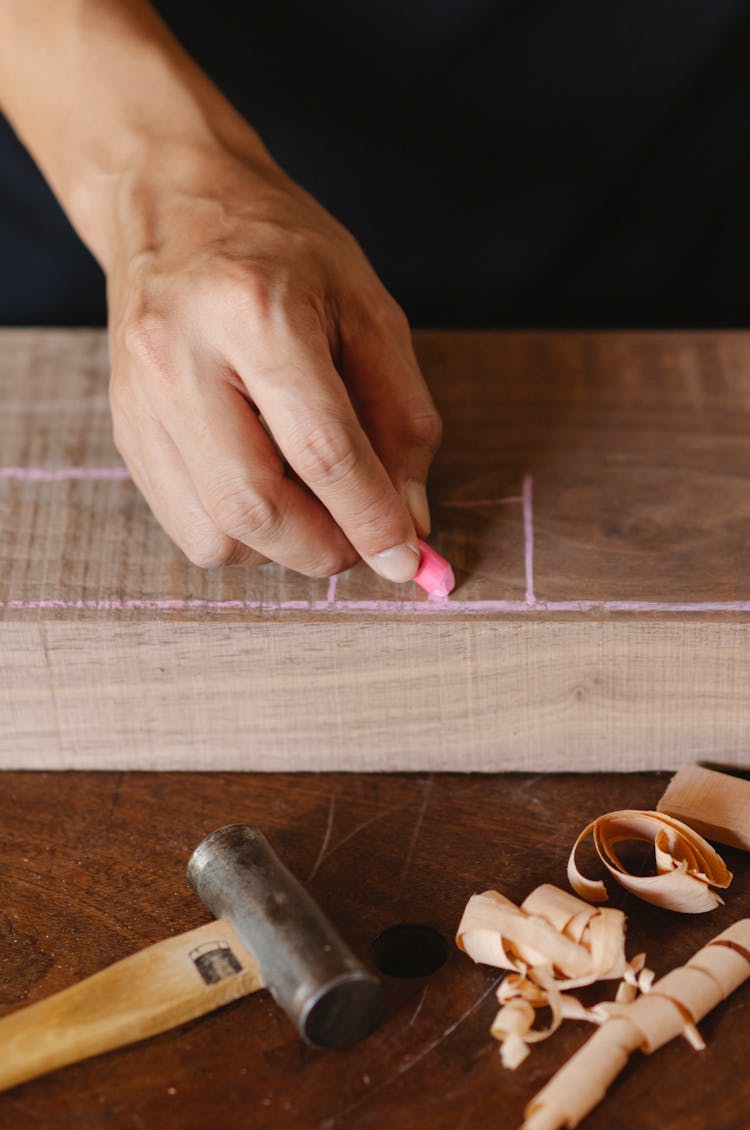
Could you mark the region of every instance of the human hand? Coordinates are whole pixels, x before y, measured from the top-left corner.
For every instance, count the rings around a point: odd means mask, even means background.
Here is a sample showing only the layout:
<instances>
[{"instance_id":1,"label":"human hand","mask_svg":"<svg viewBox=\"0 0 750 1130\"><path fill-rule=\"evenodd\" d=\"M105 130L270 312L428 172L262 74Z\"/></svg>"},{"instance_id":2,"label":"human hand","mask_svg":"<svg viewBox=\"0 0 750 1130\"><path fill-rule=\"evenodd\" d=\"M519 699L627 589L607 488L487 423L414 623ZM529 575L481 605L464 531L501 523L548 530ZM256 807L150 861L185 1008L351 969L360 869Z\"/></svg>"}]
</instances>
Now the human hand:
<instances>
[{"instance_id":1,"label":"human hand","mask_svg":"<svg viewBox=\"0 0 750 1130\"><path fill-rule=\"evenodd\" d=\"M161 525L192 561L202 567L273 560L309 576L329 575L350 567L360 556L383 577L400 583L413 577L418 565L417 534L427 536L430 522L424 483L441 434L440 421L416 361L405 316L385 290L351 235L267 158L218 147L156 159L134 176L120 199L107 270L110 309L111 399L115 444Z\"/></svg>"},{"instance_id":2,"label":"human hand","mask_svg":"<svg viewBox=\"0 0 750 1130\"><path fill-rule=\"evenodd\" d=\"M56 0L55 5L18 2L0 5L0 105L35 157L70 218L106 272L110 312L111 397L115 443L160 522L191 560L204 567L272 559L314 577L341 571L361 556L380 573L396 582L412 578L418 566L417 535L430 529L424 484L440 435L440 422L417 365L404 316L382 286L351 236L275 165L259 138L185 51L147 0Z\"/></svg>"}]
</instances>

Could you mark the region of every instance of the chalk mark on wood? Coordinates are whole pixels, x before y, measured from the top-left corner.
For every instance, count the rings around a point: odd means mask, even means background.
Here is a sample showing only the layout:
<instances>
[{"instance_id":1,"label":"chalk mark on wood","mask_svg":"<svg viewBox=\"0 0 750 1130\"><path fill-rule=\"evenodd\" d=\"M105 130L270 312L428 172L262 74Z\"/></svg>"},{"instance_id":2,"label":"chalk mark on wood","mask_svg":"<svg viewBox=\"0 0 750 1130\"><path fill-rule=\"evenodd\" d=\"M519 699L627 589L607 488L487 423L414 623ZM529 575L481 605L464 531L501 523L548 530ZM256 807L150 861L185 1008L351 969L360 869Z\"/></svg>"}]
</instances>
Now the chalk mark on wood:
<instances>
[{"instance_id":1,"label":"chalk mark on wood","mask_svg":"<svg viewBox=\"0 0 750 1130\"><path fill-rule=\"evenodd\" d=\"M540 600L535 595L533 566L534 554L533 479L530 473L523 478L521 495L479 500L448 500L437 505L461 507L482 506L521 502L523 518L525 595L524 600L465 600L446 598L411 600L336 600L337 574L329 579L326 599L317 601L295 600L272 602L261 600L227 600L150 598L85 600L44 599L36 600L0 600L0 609L32 611L38 610L105 611L123 612L138 611L177 612L191 611L222 612L254 611L271 613L300 612L364 615L373 614L465 615L547 613L664 613L687 614L718 613L750 613L750 600L710 601L588 600ZM79 479L126 480L132 478L125 467L71 468L54 469L0 466L0 478L34 482L53 482Z\"/></svg>"},{"instance_id":2,"label":"chalk mark on wood","mask_svg":"<svg viewBox=\"0 0 750 1130\"><path fill-rule=\"evenodd\" d=\"M533 520L532 474L526 474L523 479L522 492L522 498L524 533L524 561L526 588L525 601L528 606L533 607L537 604L534 592L533 563L533 549L534 543Z\"/></svg>"},{"instance_id":3,"label":"chalk mark on wood","mask_svg":"<svg viewBox=\"0 0 750 1130\"><path fill-rule=\"evenodd\" d=\"M95 468L73 467L54 469L50 469L35 467L19 467L7 466L0 468L0 479L35 482L53 482L77 480L128 480L132 478L126 467Z\"/></svg>"},{"instance_id":4,"label":"chalk mark on wood","mask_svg":"<svg viewBox=\"0 0 750 1130\"><path fill-rule=\"evenodd\" d=\"M326 601L329 606L333 605L335 603L336 595L336 590L339 574L334 574L329 579Z\"/></svg>"},{"instance_id":5,"label":"chalk mark on wood","mask_svg":"<svg viewBox=\"0 0 750 1130\"><path fill-rule=\"evenodd\" d=\"M327 600L317 601L293 600L275 603L260 600L146 599L70 600L47 599L0 601L0 609L32 610L128 611L206 611L213 612L256 611L268 613L298 612L360 614L381 614L386 613L460 615L591 612L596 613L750 613L750 600L689 602L682 601L604 600L535 600L533 604L519 600L433 600L395 601L338 600L332 605Z\"/></svg>"}]
</instances>

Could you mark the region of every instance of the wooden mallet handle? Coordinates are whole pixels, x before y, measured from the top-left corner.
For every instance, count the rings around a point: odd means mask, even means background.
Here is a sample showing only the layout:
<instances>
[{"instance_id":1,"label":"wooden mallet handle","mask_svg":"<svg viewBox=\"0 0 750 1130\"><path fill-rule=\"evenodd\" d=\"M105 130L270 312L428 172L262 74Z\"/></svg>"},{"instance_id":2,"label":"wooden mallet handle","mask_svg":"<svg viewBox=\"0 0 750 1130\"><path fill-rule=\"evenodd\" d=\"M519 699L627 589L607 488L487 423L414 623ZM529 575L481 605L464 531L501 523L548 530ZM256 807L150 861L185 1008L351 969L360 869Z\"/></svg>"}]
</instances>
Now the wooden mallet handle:
<instances>
[{"instance_id":1,"label":"wooden mallet handle","mask_svg":"<svg viewBox=\"0 0 750 1130\"><path fill-rule=\"evenodd\" d=\"M308 893L283 865L260 830L246 825L229 825L210 834L197 847L188 864L188 881L217 918L203 927L152 945L71 987L0 1020L0 1091L65 1065L162 1032L218 1008L261 987L267 987L308 1043L321 1047L346 1046L370 1032L382 1015L382 985L362 966Z\"/></svg>"},{"instance_id":2,"label":"wooden mallet handle","mask_svg":"<svg viewBox=\"0 0 750 1130\"><path fill-rule=\"evenodd\" d=\"M142 1039L158 1034L216 1009L264 986L257 964L229 920L215 920L199 928L155 944L50 997L0 1019L0 1090L4 1090L63 1066Z\"/></svg>"}]
</instances>

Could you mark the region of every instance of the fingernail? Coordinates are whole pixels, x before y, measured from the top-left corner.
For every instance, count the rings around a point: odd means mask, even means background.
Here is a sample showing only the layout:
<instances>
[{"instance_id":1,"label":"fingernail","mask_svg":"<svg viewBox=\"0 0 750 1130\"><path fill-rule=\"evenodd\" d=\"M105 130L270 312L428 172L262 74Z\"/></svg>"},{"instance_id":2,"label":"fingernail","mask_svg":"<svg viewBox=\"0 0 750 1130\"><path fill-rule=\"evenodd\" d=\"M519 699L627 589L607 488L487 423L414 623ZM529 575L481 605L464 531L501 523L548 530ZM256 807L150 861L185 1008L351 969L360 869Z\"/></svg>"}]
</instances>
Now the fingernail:
<instances>
[{"instance_id":1,"label":"fingernail","mask_svg":"<svg viewBox=\"0 0 750 1130\"><path fill-rule=\"evenodd\" d=\"M417 571L419 564L420 554L417 547L404 543L377 554L371 559L372 567L382 576L391 581L398 583L403 583L412 579Z\"/></svg>"},{"instance_id":2,"label":"fingernail","mask_svg":"<svg viewBox=\"0 0 750 1130\"><path fill-rule=\"evenodd\" d=\"M429 535L431 528L431 520L425 485L415 480L409 480L403 486L404 500L420 535L425 538Z\"/></svg>"}]
</instances>

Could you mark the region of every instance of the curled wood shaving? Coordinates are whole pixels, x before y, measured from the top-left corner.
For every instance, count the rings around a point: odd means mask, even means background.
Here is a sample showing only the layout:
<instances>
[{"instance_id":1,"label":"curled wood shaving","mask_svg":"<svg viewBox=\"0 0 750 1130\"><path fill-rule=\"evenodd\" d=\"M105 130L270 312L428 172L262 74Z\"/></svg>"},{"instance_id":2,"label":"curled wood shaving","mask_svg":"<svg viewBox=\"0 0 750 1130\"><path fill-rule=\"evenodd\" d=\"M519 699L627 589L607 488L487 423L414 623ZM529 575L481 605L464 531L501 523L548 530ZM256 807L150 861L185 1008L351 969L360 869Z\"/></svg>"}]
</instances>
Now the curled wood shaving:
<instances>
[{"instance_id":1,"label":"curled wood shaving","mask_svg":"<svg viewBox=\"0 0 750 1130\"><path fill-rule=\"evenodd\" d=\"M607 902L607 892L603 881L586 878L577 867L576 856L580 845L591 835L601 861L616 881L632 893L646 901L660 907L685 913L699 913L711 910L724 901L710 887L726 888L733 878L720 856L702 836L679 820L664 813L652 811L622 810L603 815L591 823L581 832L570 854L567 873L569 882L578 895L594 903ZM654 846L656 875L632 875L623 864L616 851L617 845L627 841L651 842Z\"/></svg>"},{"instance_id":2,"label":"curled wood shaving","mask_svg":"<svg viewBox=\"0 0 750 1130\"><path fill-rule=\"evenodd\" d=\"M584 986L599 980L623 977L626 963L624 953L625 916L621 911L608 908L593 907L582 900L549 884L544 884L533 891L519 907L495 890L473 895L467 904L457 933L456 944L478 962L528 975L539 983L545 972L558 983L560 989Z\"/></svg>"},{"instance_id":3,"label":"curled wood shaving","mask_svg":"<svg viewBox=\"0 0 750 1130\"><path fill-rule=\"evenodd\" d=\"M530 967L547 967L556 969L559 975L577 979L588 974L591 964L591 953L581 945L565 937L540 916L532 919L498 892L488 891L470 898L459 926L456 940L459 947L476 961L500 968L524 972Z\"/></svg>"},{"instance_id":4,"label":"curled wood shaving","mask_svg":"<svg viewBox=\"0 0 750 1130\"><path fill-rule=\"evenodd\" d=\"M624 950L625 915L617 909L596 907L547 883L535 889L519 907L495 890L470 897L457 932L457 945L476 961L509 970L496 992L501 1006L490 1033L500 1041L503 1065L515 1069L528 1055L528 1045L548 1038L567 1016L599 1023L605 1018L592 1009L585 1009L576 998L562 991L601 981L626 977L629 993L637 991L637 977L643 972L644 954L627 963ZM547 1028L534 1028L536 1009L548 1007L552 1015Z\"/></svg>"},{"instance_id":5,"label":"curled wood shaving","mask_svg":"<svg viewBox=\"0 0 750 1130\"><path fill-rule=\"evenodd\" d=\"M501 1042L501 1061L506 1068L515 1069L529 1054L529 1044L545 1040L554 1033L565 1019L584 1021L599 1025L610 1018L610 1008L616 1003L627 1003L635 999L639 992L648 992L654 971L643 968L644 954L640 954L626 965L624 977L619 986L614 1002L601 1002L588 1008L573 994L560 992L555 981L550 981L544 989L530 979L519 974L508 973L499 986L496 995L502 1006L490 1029L491 1035ZM535 1008L550 1008L551 1020L546 1028L534 1028Z\"/></svg>"},{"instance_id":6,"label":"curled wood shaving","mask_svg":"<svg viewBox=\"0 0 750 1130\"><path fill-rule=\"evenodd\" d=\"M545 1040L559 1028L563 1018L562 995L552 979L543 987L527 976L510 972L503 980L497 990L497 998L502 1006L497 1014L490 1030L492 1036L501 1041L501 1058L504 1066L514 1070L529 1054L529 1044ZM550 1007L551 1021L547 1027L539 1029L533 1027L535 1020L535 1010L542 1007ZM537 970L537 976L543 975Z\"/></svg>"},{"instance_id":7,"label":"curled wood shaving","mask_svg":"<svg viewBox=\"0 0 750 1130\"><path fill-rule=\"evenodd\" d=\"M653 982L654 972L645 967L645 952L635 956L628 964L625 971L623 980L618 988L616 998L616 1002L628 1002L635 999L639 992L648 992Z\"/></svg>"},{"instance_id":8,"label":"curled wood shaving","mask_svg":"<svg viewBox=\"0 0 750 1130\"><path fill-rule=\"evenodd\" d=\"M498 1013L490 1029L491 1035L501 1042L501 1057L503 1066L512 1070L519 1066L529 1054L529 1043L544 1036L533 1030L535 1015L534 1007L527 1001L520 997L506 1003Z\"/></svg>"},{"instance_id":9,"label":"curled wood shaving","mask_svg":"<svg viewBox=\"0 0 750 1130\"><path fill-rule=\"evenodd\" d=\"M527 1106L522 1130L559 1130L564 1127L575 1127L603 1098L609 1085L623 1068L631 1052L638 1049L649 1054L676 1036L683 1035L698 1049L705 1046L695 1024L750 976L750 920L745 918L720 934L694 955L688 962L654 983L649 993L630 1003L612 1003L595 1006L606 1018L597 1031L552 1078Z\"/></svg>"}]
</instances>

